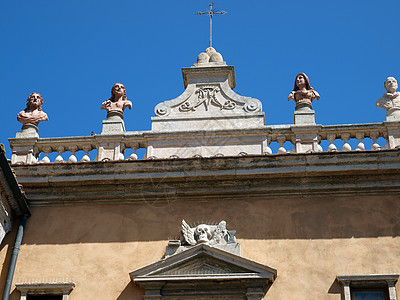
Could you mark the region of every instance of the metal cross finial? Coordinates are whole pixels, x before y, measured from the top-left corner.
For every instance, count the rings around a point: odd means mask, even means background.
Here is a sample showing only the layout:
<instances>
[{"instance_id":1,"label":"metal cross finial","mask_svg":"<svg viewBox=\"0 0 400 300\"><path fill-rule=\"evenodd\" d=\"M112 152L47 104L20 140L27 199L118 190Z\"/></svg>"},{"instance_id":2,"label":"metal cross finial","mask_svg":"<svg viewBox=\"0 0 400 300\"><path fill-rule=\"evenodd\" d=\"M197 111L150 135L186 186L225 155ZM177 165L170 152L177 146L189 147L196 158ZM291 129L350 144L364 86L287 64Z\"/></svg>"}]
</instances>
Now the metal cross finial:
<instances>
[{"instance_id":1,"label":"metal cross finial","mask_svg":"<svg viewBox=\"0 0 400 300\"><path fill-rule=\"evenodd\" d=\"M212 19L215 14L219 14L223 15L227 13L226 11L217 11L214 7L213 9L214 3L211 1L209 4L209 10L204 12L200 12L200 11L196 13L195 14L200 16L205 14L209 16L210 18L210 47L212 47Z\"/></svg>"}]
</instances>

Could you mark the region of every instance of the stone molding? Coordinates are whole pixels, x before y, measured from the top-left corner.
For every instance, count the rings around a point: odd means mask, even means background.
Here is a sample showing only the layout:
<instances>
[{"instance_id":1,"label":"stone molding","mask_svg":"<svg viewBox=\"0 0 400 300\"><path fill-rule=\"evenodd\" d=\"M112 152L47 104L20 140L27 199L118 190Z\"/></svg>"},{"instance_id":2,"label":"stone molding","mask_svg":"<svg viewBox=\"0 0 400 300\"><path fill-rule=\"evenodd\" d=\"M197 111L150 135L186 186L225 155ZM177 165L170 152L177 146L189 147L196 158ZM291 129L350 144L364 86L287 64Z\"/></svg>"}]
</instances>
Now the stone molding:
<instances>
[{"instance_id":1,"label":"stone molding","mask_svg":"<svg viewBox=\"0 0 400 300\"><path fill-rule=\"evenodd\" d=\"M273 283L277 275L277 271L270 267L263 265L226 251L203 244L199 244L185 251L168 257L162 260L139 269L130 273L131 280L136 284L141 285L145 290L145 299L172 299L178 295L183 299L193 299L194 295L200 296L205 299L213 299L229 295L231 299L252 299L262 299L264 295L264 291L266 286Z\"/></svg>"},{"instance_id":2,"label":"stone molding","mask_svg":"<svg viewBox=\"0 0 400 300\"><path fill-rule=\"evenodd\" d=\"M75 203L121 203L157 201L189 201L199 199L219 200L230 199L271 198L307 196L319 197L348 195L387 195L400 193L400 159L398 150L384 150L368 152L336 152L301 154L287 154L281 155L177 159L124 161L116 162L98 162L71 164L18 165L13 168L29 197L31 206L40 205L62 205Z\"/></svg>"},{"instance_id":3,"label":"stone molding","mask_svg":"<svg viewBox=\"0 0 400 300\"><path fill-rule=\"evenodd\" d=\"M20 300L26 300L28 295L62 295L62 300L68 300L69 298L68 296L75 287L75 282L57 282L53 283L15 283L16 288L21 294Z\"/></svg>"},{"instance_id":4,"label":"stone molding","mask_svg":"<svg viewBox=\"0 0 400 300\"><path fill-rule=\"evenodd\" d=\"M351 300L351 286L358 287L356 286L369 287L375 287L385 285L388 287L389 300L397 300L396 293L395 285L399 278L399 274L366 274L364 275L337 275L336 280L343 285L344 300Z\"/></svg>"},{"instance_id":5,"label":"stone molding","mask_svg":"<svg viewBox=\"0 0 400 300\"><path fill-rule=\"evenodd\" d=\"M193 79L193 81L197 78L206 76L209 74L223 74L219 76L225 77L227 74L228 83L230 88L232 89L236 87L235 74L234 70L234 66L207 66L203 67L196 67L182 68L182 73L184 84L185 90L189 84Z\"/></svg>"},{"instance_id":6,"label":"stone molding","mask_svg":"<svg viewBox=\"0 0 400 300\"><path fill-rule=\"evenodd\" d=\"M201 129L195 130L162 132L146 131L137 131L123 132L119 134L103 134L90 136L30 139L19 139L15 138L9 139L13 151L11 161L13 165L22 164L50 163L49 153L57 151L59 155L54 162L78 163L75 152L81 150L86 152L80 162L90 162L88 153L93 150L97 152L96 160L124 160L137 159L136 151L140 148L147 148L146 158L188 158L196 156L211 157L220 154L227 156L235 156L243 152L249 155L272 154L272 150L269 146L271 142L281 143L278 154L290 152L304 153L315 152L349 151L353 150L347 142L352 138L359 139L359 144L355 150L360 151L366 150L362 139L370 137L373 141L371 150L394 149L400 144L400 123L385 123L378 123L333 125L275 125L259 127L235 129ZM321 140L327 140L332 144L324 151L319 144ZM341 138L345 143L342 149L338 149L333 142ZM292 142L294 149L285 149L283 144L287 141ZM386 145L378 145L377 140L380 136L387 140ZM131 156L125 158L124 151L130 147L133 151ZM64 151L72 151L69 158L62 157ZM250 115L239 118L249 118L249 124L254 115ZM193 144L199 147L191 151L190 148ZM38 160L40 153L45 155L42 159Z\"/></svg>"}]
</instances>

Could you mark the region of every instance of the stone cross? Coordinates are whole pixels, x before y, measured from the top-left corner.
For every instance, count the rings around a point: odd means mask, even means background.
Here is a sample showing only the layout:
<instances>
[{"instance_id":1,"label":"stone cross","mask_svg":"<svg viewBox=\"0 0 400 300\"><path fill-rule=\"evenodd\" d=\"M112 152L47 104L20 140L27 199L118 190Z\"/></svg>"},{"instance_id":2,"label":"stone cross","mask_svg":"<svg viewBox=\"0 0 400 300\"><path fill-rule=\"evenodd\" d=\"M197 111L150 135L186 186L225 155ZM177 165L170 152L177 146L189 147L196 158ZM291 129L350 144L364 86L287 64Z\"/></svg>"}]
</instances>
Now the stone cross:
<instances>
[{"instance_id":1,"label":"stone cross","mask_svg":"<svg viewBox=\"0 0 400 300\"><path fill-rule=\"evenodd\" d=\"M213 17L215 14L219 14L223 15L227 13L226 11L217 11L214 7L213 9L214 3L211 1L209 4L209 10L208 10L204 12L200 12L200 11L194 14L201 16L199 15L204 15L204 14L209 16L210 20L210 43L209 47L212 47L212 21Z\"/></svg>"}]
</instances>

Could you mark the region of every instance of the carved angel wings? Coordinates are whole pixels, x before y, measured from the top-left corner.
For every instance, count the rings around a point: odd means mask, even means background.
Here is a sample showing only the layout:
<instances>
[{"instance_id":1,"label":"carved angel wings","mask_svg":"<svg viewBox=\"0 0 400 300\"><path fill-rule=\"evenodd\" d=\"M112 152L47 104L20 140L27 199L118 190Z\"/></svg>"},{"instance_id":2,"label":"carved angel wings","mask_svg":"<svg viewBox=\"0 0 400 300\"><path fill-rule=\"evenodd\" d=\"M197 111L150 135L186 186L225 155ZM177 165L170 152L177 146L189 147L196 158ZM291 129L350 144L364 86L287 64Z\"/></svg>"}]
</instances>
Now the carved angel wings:
<instances>
[{"instance_id":1,"label":"carved angel wings","mask_svg":"<svg viewBox=\"0 0 400 300\"><path fill-rule=\"evenodd\" d=\"M185 241L190 245L196 245L197 243L195 239L194 232L195 234L195 228L191 228L185 221L183 218L182 223L182 233Z\"/></svg>"}]
</instances>

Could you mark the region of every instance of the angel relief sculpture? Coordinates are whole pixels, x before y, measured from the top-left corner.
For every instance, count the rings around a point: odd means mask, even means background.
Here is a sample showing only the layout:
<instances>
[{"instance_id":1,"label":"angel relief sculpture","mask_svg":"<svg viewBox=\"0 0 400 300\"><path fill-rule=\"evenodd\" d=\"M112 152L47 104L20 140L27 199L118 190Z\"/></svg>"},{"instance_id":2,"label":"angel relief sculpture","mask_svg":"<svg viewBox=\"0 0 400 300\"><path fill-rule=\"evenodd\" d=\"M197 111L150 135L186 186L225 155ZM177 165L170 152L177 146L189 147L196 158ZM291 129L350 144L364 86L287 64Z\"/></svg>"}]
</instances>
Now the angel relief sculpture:
<instances>
[{"instance_id":1,"label":"angel relief sculpture","mask_svg":"<svg viewBox=\"0 0 400 300\"><path fill-rule=\"evenodd\" d=\"M187 244L192 246L198 244L219 245L223 245L231 242L235 242L234 231L228 231L226 228L226 222L222 221L217 225L211 225L201 224L195 227L191 227L182 219L182 233L183 239L182 244Z\"/></svg>"},{"instance_id":2,"label":"angel relief sculpture","mask_svg":"<svg viewBox=\"0 0 400 300\"><path fill-rule=\"evenodd\" d=\"M206 245L218 248L235 254L240 255L240 245L236 241L235 235L237 231L226 229L226 221L221 221L216 225L202 224L192 227L184 220L182 220L182 226L180 240L170 240L167 246L165 255L166 257L185 251L194 246L199 245Z\"/></svg>"}]
</instances>

